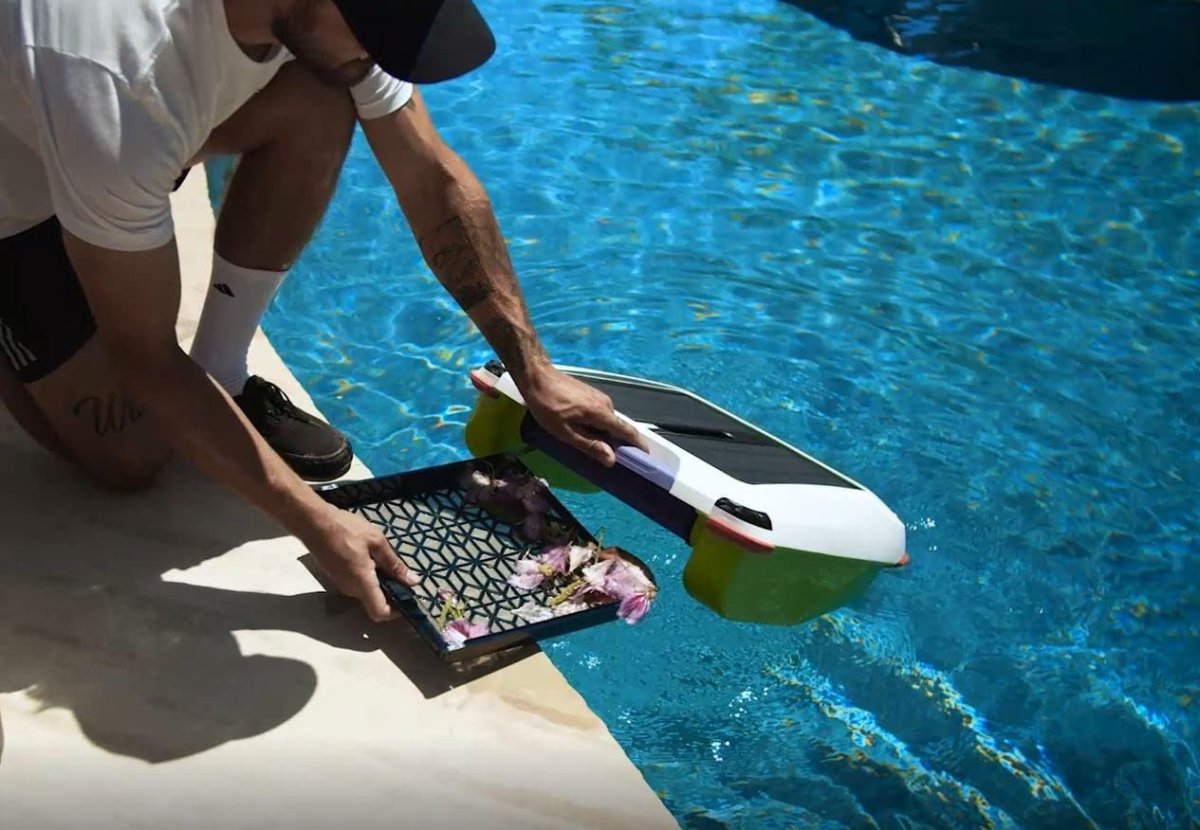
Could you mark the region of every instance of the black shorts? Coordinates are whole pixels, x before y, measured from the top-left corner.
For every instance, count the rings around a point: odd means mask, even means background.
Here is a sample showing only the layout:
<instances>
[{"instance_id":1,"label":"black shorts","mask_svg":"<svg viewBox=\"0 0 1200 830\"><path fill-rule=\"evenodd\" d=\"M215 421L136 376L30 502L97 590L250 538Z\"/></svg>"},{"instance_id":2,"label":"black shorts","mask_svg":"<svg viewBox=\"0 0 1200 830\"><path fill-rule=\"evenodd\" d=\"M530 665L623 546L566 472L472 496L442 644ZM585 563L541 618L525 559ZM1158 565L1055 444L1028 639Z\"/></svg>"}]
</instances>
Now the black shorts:
<instances>
[{"instance_id":1,"label":"black shorts","mask_svg":"<svg viewBox=\"0 0 1200 830\"><path fill-rule=\"evenodd\" d=\"M60 223L53 217L14 236L0 239L0 358L8 361L22 383L30 384L51 374L82 349L95 334L96 324L81 286L63 245ZM189 172L189 167L176 179L175 190L181 185Z\"/></svg>"},{"instance_id":2,"label":"black shorts","mask_svg":"<svg viewBox=\"0 0 1200 830\"><path fill-rule=\"evenodd\" d=\"M65 250L58 220L51 218L14 236L0 239L0 355L14 369L21 383L29 384L48 376L78 352L94 335L96 326L81 286Z\"/></svg>"}]
</instances>

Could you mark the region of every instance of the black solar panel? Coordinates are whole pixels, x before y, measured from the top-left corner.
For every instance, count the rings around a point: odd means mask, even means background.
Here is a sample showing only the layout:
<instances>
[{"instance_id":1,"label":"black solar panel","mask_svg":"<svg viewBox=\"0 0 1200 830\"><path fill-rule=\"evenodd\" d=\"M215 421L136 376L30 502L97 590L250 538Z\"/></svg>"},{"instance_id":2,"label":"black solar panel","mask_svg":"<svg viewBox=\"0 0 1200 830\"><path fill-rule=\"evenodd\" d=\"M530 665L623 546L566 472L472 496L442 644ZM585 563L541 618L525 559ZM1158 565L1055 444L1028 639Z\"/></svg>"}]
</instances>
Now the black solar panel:
<instances>
[{"instance_id":1,"label":"black solar panel","mask_svg":"<svg viewBox=\"0 0 1200 830\"><path fill-rule=\"evenodd\" d=\"M754 484L799 483L861 489L857 485L768 435L750 428L716 408L691 396L671 390L651 387L579 373L578 376L610 396L617 410L636 421L658 425L657 431L673 443L737 479Z\"/></svg>"}]
</instances>

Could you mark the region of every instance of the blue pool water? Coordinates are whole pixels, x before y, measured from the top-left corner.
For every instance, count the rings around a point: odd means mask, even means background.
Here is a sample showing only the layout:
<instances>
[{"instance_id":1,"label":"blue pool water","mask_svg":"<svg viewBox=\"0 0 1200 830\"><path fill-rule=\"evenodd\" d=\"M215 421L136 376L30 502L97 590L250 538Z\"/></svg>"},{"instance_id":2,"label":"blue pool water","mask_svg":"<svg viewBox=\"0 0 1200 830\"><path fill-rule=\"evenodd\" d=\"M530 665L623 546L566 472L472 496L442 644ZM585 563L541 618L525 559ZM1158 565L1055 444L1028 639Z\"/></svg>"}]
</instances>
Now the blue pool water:
<instances>
[{"instance_id":1,"label":"blue pool water","mask_svg":"<svg viewBox=\"0 0 1200 830\"><path fill-rule=\"evenodd\" d=\"M667 589L641 626L612 625L548 643L547 653L608 726L684 827L1189 827L1200 821L1200 615L1197 484L1200 479L1197 324L1200 307L1200 105L1126 102L922 62L857 41L792 6L770 0L607 3L487 3L501 49L484 71L424 93L442 131L488 187L540 334L556 361L669 380L694 390L864 482L907 522L912 566L876 580L865 599L812 624L784 630L726 623L688 599L680 583L686 547L604 497L569 500L581 519L647 559ZM474 396L465 372L492 354L425 268L361 135L324 225L271 310L266 329L285 359L377 474L463 458L461 429Z\"/></svg>"}]
</instances>

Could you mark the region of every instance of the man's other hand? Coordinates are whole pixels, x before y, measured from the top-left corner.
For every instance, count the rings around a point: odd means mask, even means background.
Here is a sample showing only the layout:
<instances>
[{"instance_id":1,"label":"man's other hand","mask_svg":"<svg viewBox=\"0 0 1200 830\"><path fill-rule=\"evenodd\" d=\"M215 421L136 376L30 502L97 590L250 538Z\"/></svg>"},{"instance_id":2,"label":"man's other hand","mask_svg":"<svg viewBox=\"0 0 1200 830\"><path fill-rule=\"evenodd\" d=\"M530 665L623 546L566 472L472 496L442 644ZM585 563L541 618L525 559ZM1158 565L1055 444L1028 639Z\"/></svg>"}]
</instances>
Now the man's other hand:
<instances>
[{"instance_id":1,"label":"man's other hand","mask_svg":"<svg viewBox=\"0 0 1200 830\"><path fill-rule=\"evenodd\" d=\"M632 423L615 414L610 396L550 365L532 373L525 379L521 390L529 410L539 424L553 436L578 449L605 466L611 466L615 461L614 445L632 445L647 451L648 445Z\"/></svg>"}]
</instances>

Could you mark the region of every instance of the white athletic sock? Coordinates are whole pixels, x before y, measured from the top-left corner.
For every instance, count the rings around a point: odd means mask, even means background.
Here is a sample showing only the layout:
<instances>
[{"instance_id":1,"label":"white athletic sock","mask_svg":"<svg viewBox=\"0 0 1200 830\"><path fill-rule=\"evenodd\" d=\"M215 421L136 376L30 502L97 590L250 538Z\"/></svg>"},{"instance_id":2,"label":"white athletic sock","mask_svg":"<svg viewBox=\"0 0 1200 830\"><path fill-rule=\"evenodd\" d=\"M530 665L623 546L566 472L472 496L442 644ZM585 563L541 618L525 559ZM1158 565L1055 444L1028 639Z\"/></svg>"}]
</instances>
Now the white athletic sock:
<instances>
[{"instance_id":1,"label":"white athletic sock","mask_svg":"<svg viewBox=\"0 0 1200 830\"><path fill-rule=\"evenodd\" d=\"M214 252L211 282L191 351L192 358L203 368L232 396L240 395L249 376L247 362L248 350L261 319L287 272L249 269L229 263Z\"/></svg>"}]
</instances>

